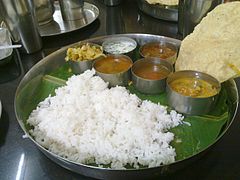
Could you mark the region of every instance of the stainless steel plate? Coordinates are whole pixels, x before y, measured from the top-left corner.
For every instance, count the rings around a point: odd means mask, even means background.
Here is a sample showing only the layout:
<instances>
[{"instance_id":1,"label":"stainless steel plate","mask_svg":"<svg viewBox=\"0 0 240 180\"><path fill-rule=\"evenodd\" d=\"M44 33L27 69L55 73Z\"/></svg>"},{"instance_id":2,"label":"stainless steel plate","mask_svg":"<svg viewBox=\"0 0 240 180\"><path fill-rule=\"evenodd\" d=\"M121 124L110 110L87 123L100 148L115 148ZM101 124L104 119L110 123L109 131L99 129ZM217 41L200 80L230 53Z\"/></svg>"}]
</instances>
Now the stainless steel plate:
<instances>
[{"instance_id":1,"label":"stainless steel plate","mask_svg":"<svg viewBox=\"0 0 240 180\"><path fill-rule=\"evenodd\" d=\"M149 15L155 18L170 21L178 21L178 6L174 6L160 5L156 4L156 5L149 4L146 0L138 0L138 6L140 10Z\"/></svg>"},{"instance_id":2,"label":"stainless steel plate","mask_svg":"<svg viewBox=\"0 0 240 180\"><path fill-rule=\"evenodd\" d=\"M238 91L235 83L233 80L227 81L225 85L224 85L227 90L229 98L230 110L229 120L226 126L220 134L212 144L202 151L190 157L176 162L168 165L162 165L157 167L151 168L134 169L120 170L116 170L107 168L88 165L73 162L65 158L61 157L57 155L45 148L35 141L33 137L29 133L30 126L29 128L26 124L26 121L31 111L37 106L38 102L35 102L34 98L39 91L42 80L45 75L47 75L61 67L65 64L65 59L66 51L68 47L73 47L79 43L76 43L62 48L46 57L35 65L27 73L21 81L18 87L15 95L15 99L14 103L15 111L18 122L23 130L32 142L49 158L59 165L77 173L87 176L100 179L115 179L113 180L122 179L147 179L155 177L178 170L188 165L194 161L199 158L219 140L226 132L229 128L233 121L236 113L239 99L238 95ZM169 42L174 43L178 46L180 46L181 41L179 40L162 36L146 34L121 34L109 36L99 37L85 40L81 42L90 42L94 43L101 44L107 39L111 37L123 37L121 36L129 37L135 40L138 44L140 46L148 42L157 41L165 41ZM34 107L31 109L28 107Z\"/></svg>"},{"instance_id":3,"label":"stainless steel plate","mask_svg":"<svg viewBox=\"0 0 240 180\"><path fill-rule=\"evenodd\" d=\"M51 36L70 32L75 30L80 29L90 24L94 21L96 20L99 15L99 10L95 5L85 2L84 5L84 18L78 20L70 21L63 21L61 13L59 4L57 3L55 3L55 11L53 15L53 21L50 22L41 26L39 26L40 35L43 37L46 36Z\"/></svg>"}]
</instances>

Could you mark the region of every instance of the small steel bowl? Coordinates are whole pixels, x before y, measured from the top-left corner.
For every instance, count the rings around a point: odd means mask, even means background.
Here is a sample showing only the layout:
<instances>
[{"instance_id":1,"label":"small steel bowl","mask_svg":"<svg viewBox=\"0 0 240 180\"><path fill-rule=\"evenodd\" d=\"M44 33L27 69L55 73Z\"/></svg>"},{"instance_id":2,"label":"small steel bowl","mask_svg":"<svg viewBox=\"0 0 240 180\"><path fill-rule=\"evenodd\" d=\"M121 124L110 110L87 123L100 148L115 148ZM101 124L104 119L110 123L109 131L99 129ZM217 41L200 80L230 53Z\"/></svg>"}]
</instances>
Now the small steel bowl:
<instances>
[{"instance_id":1,"label":"small steel bowl","mask_svg":"<svg viewBox=\"0 0 240 180\"><path fill-rule=\"evenodd\" d=\"M127 86L130 79L130 70L132 66L133 62L132 62L131 58L125 55L106 55L106 57L98 58L100 59L95 60L93 64L93 68L95 69L97 75L101 77L105 82L108 82L110 87L119 86ZM107 68L108 68L112 69L120 66L120 62L122 61L123 62L124 61L130 64L124 70L123 67L121 71L111 72L110 73L111 70L108 72L102 69Z\"/></svg>"},{"instance_id":2,"label":"small steel bowl","mask_svg":"<svg viewBox=\"0 0 240 180\"><path fill-rule=\"evenodd\" d=\"M107 38L102 44L103 49L106 54L112 54L117 55L121 54L129 56L132 59L136 58L135 57L135 50L137 46L137 42L133 39L128 37L109 37L111 38Z\"/></svg>"},{"instance_id":3,"label":"small steel bowl","mask_svg":"<svg viewBox=\"0 0 240 180\"><path fill-rule=\"evenodd\" d=\"M144 58L135 62L131 70L132 74L132 78L133 86L139 91L146 94L156 94L164 92L166 88L166 79L169 74L173 72L173 65L168 62L164 60L162 60L158 58ZM146 74L156 73L160 73L160 72L165 74L161 77L156 77L152 78L146 76L149 76Z\"/></svg>"},{"instance_id":4,"label":"small steel bowl","mask_svg":"<svg viewBox=\"0 0 240 180\"><path fill-rule=\"evenodd\" d=\"M98 59L102 57L101 55L100 57L98 57L94 59L89 59L78 61L69 60L70 65L74 74L80 74L89 69L92 69L93 62ZM89 44L90 46L94 46L99 48L99 50L100 48L103 54L103 51L102 46L99 45L94 43L89 43L89 42L87 43L81 43L78 45L72 48L82 47L81 46L85 44Z\"/></svg>"},{"instance_id":5,"label":"small steel bowl","mask_svg":"<svg viewBox=\"0 0 240 180\"><path fill-rule=\"evenodd\" d=\"M177 45L170 42L165 41L161 41L159 42L150 42L145 44L139 48L139 53L142 57L146 58L147 57L159 58L167 61L174 65L175 62L177 57L178 49ZM166 54L170 52L168 51L172 51L171 54ZM164 49L165 48L167 49Z\"/></svg>"},{"instance_id":6,"label":"small steel bowl","mask_svg":"<svg viewBox=\"0 0 240 180\"><path fill-rule=\"evenodd\" d=\"M93 60L86 60L77 62L71 61L70 62L71 67L74 74L80 74L87 70L92 68L93 61L96 59L91 59Z\"/></svg>"},{"instance_id":7,"label":"small steel bowl","mask_svg":"<svg viewBox=\"0 0 240 180\"><path fill-rule=\"evenodd\" d=\"M179 71L172 74L167 78L167 85L166 89L167 93L168 104L172 107L177 111L181 113L192 115L201 115L209 113L214 105L221 89L221 85L219 81L213 77L207 74L201 72L188 70L184 70L186 71ZM194 78L203 80L211 84L213 86L212 87L216 88L217 93L213 95L205 97L196 97L188 96L181 94L173 89L170 84L174 81L182 78Z\"/></svg>"}]
</instances>

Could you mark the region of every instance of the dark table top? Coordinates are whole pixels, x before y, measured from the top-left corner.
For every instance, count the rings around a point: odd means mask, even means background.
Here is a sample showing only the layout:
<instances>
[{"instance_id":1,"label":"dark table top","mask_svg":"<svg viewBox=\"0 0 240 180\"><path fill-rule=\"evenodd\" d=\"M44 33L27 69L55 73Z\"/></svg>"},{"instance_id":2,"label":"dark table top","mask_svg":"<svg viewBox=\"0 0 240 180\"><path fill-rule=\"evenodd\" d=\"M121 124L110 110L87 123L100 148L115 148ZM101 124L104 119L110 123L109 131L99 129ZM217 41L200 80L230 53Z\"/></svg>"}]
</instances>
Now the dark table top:
<instances>
[{"instance_id":1,"label":"dark table top","mask_svg":"<svg viewBox=\"0 0 240 180\"><path fill-rule=\"evenodd\" d=\"M122 2L120 6L112 7L106 7L101 0L87 1L94 4L99 8L100 12L99 18L87 27L73 32L50 37L43 37L43 47L42 51L29 55L20 52L14 51L13 57L9 63L4 66L0 66L0 99L3 106L3 110L0 122L0 180L22 179L26 180L59 179L90 179L65 169L56 164L43 155L31 141L22 137L24 134L16 119L14 111L14 97L17 86L24 75L32 66L50 53L62 47L75 42L93 37L112 34L123 33L144 33L161 35L175 38L179 38L177 26L177 23L164 21L153 18L143 13L139 10L135 1L126 0ZM209 151L199 160L187 167L168 176L159 178L160 179L200 179L204 180L221 179L240 179L240 147L239 138L240 136L239 115L238 113L232 125L222 139ZM239 83L237 79L238 88Z\"/></svg>"}]
</instances>

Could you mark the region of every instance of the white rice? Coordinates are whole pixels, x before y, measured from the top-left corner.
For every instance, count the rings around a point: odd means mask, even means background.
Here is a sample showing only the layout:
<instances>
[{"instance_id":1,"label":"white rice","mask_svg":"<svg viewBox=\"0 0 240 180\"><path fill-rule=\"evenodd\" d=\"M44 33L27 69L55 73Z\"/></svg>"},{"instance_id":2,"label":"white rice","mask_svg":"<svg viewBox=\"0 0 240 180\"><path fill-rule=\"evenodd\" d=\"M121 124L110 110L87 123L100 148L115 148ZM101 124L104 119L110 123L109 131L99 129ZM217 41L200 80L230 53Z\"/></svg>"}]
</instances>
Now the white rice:
<instances>
[{"instance_id":1,"label":"white rice","mask_svg":"<svg viewBox=\"0 0 240 180\"><path fill-rule=\"evenodd\" d=\"M176 154L174 148L168 144L174 139L174 134L166 131L180 124L183 119L182 115L172 111L168 115L166 107L147 101L141 101L135 94L130 94L126 88L122 87L117 87L109 89L107 84L99 76L94 76L95 72L89 70L80 75L73 76L67 81L67 85L57 89L55 96L47 98L39 104L37 108L31 114L27 122L34 127L30 132L37 142L51 151L63 157L73 161L86 164L89 163L95 163L100 166L103 165L109 165L114 169L124 169L127 164L139 169L139 165L153 167L174 162Z\"/></svg>"}]
</instances>

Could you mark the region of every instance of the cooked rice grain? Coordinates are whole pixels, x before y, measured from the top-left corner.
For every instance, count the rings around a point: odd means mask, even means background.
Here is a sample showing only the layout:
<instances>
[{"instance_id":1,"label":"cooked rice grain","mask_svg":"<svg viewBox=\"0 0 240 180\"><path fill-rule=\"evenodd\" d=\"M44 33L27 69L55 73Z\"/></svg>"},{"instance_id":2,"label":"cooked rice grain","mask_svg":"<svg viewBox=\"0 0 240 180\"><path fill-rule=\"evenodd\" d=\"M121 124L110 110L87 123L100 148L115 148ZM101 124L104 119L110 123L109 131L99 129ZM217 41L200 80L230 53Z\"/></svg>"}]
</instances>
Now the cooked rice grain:
<instances>
[{"instance_id":1,"label":"cooked rice grain","mask_svg":"<svg viewBox=\"0 0 240 180\"><path fill-rule=\"evenodd\" d=\"M174 148L168 144L174 139L174 134L166 131L180 124L183 118L181 114L176 113L175 111L167 112L166 107L147 101L141 101L136 95L132 94L124 87L116 87L109 89L107 84L99 76L94 76L95 72L89 70L82 74L69 78L66 86L61 87L56 90L56 96L45 98L31 114L27 122L34 127L30 132L37 142L51 151L63 157L75 162L87 164L90 163L95 163L100 166L103 165L109 165L114 169L124 169L127 164L139 169L139 165L153 167L174 162L176 153Z\"/></svg>"}]
</instances>

